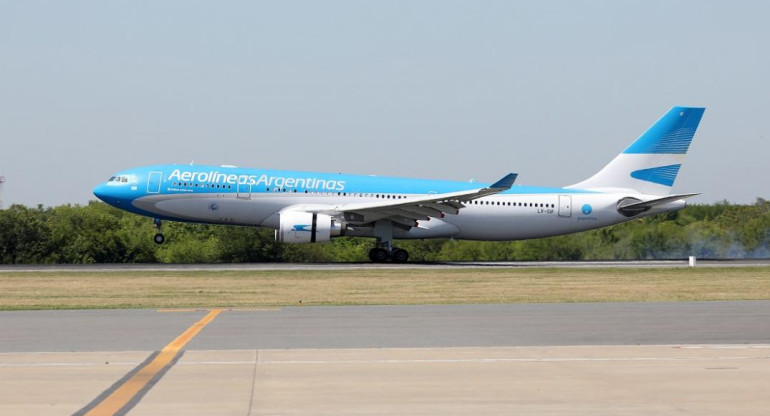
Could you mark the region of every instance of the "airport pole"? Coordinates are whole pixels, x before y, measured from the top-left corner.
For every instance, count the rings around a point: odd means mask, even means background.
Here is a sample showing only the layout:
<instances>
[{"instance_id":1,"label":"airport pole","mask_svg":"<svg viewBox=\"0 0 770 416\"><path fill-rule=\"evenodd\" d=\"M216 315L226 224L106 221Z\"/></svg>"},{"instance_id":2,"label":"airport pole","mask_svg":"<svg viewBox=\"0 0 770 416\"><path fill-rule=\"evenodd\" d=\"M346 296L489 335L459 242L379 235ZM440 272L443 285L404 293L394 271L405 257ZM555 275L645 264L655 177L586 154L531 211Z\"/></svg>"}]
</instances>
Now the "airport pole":
<instances>
[{"instance_id":1,"label":"airport pole","mask_svg":"<svg viewBox=\"0 0 770 416\"><path fill-rule=\"evenodd\" d=\"M3 203L2 199L3 191L3 184L4 184L6 180L4 176L0 176L0 210L4 209L3 208Z\"/></svg>"}]
</instances>

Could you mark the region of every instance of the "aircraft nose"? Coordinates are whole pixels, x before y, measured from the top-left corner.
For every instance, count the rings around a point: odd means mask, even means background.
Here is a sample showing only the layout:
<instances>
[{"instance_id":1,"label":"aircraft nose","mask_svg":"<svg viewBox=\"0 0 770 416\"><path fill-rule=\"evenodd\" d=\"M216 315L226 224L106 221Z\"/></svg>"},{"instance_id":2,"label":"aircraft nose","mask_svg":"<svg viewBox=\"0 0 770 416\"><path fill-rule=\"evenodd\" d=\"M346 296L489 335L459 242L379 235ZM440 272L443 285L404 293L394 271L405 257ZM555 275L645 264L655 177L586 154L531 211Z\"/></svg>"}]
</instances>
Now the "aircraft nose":
<instances>
[{"instance_id":1,"label":"aircraft nose","mask_svg":"<svg viewBox=\"0 0 770 416\"><path fill-rule=\"evenodd\" d=\"M106 183L101 183L93 189L93 194L98 198L101 200L106 202L106 198L108 195L108 187L107 189Z\"/></svg>"}]
</instances>

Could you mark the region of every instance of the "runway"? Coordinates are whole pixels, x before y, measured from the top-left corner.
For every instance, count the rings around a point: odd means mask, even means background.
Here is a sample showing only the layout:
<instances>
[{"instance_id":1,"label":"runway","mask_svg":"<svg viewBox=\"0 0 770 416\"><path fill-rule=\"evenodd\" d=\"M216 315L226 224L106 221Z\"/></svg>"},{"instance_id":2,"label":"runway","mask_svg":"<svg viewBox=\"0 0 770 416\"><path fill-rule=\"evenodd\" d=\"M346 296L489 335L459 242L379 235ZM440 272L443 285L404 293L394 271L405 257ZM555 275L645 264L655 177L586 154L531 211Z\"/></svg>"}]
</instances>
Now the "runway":
<instances>
[{"instance_id":1,"label":"runway","mask_svg":"<svg viewBox=\"0 0 770 416\"><path fill-rule=\"evenodd\" d=\"M0 414L262 415L299 414L648 414L762 414L770 405L766 393L770 378L770 301L735 302L390 306L268 308L253 310L161 310L29 311L0 313Z\"/></svg>"},{"instance_id":2,"label":"runway","mask_svg":"<svg viewBox=\"0 0 770 416\"><path fill-rule=\"evenodd\" d=\"M411 348L619 345L722 344L770 344L770 301L746 301L742 302L679 302L552 304L301 307L226 310L189 344L188 349L206 350L263 349ZM0 332L4 335L0 352L73 352L138 350L156 351L205 314L205 310L67 310L63 311L24 311L0 313Z\"/></svg>"},{"instance_id":3,"label":"runway","mask_svg":"<svg viewBox=\"0 0 770 416\"><path fill-rule=\"evenodd\" d=\"M688 267L688 259L681 260L648 260L626 261L548 261L518 262L514 261L494 262L449 262L396 264L390 263L379 264L375 263L251 263L229 264L101 264L79 265L0 265L0 273L21 272L105 272L138 271L259 271L325 270L418 269L423 270L461 268L659 268ZM729 259L725 260L705 259L697 259L697 267L770 267L770 259Z\"/></svg>"}]
</instances>

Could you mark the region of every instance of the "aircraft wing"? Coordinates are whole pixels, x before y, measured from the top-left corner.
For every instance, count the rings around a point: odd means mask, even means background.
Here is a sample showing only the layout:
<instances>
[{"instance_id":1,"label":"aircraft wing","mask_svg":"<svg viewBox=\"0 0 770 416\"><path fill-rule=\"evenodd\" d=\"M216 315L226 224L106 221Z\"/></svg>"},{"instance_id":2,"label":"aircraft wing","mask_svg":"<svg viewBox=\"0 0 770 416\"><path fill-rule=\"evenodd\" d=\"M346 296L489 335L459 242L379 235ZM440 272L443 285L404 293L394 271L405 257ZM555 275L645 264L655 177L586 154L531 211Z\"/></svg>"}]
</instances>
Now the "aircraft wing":
<instances>
[{"instance_id":1,"label":"aircraft wing","mask_svg":"<svg viewBox=\"0 0 770 416\"><path fill-rule=\"evenodd\" d=\"M431 217L441 218L446 214L458 215L460 209L465 208L464 202L491 195L510 189L517 176L514 172L509 174L488 187L464 191L388 200L373 202L341 204L316 211L332 215L343 215L346 222L354 224L365 224L384 219L403 226L412 227L416 226L418 220L427 220Z\"/></svg>"}]
</instances>

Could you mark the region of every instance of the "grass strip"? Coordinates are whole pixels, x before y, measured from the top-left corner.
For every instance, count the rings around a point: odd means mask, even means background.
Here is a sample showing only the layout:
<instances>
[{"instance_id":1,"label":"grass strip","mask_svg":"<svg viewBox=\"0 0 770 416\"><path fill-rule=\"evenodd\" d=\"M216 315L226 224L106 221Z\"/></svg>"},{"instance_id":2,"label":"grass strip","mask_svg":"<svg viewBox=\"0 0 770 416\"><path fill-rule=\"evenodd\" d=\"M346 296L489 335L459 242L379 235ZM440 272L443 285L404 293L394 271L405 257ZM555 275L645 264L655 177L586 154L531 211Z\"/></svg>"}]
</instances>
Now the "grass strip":
<instances>
[{"instance_id":1,"label":"grass strip","mask_svg":"<svg viewBox=\"0 0 770 416\"><path fill-rule=\"evenodd\" d=\"M582 302L766 300L770 297L770 267L727 268L620 268L570 269L558 268L528 269L502 268L420 270L416 269L305 271L239 271L147 272L141 271L119 272L24 272L0 274L0 310L151 308L190 308L267 307L297 305L360 305Z\"/></svg>"}]
</instances>

